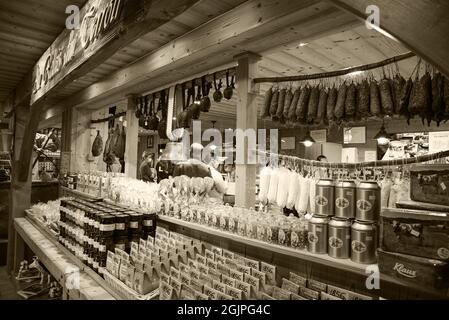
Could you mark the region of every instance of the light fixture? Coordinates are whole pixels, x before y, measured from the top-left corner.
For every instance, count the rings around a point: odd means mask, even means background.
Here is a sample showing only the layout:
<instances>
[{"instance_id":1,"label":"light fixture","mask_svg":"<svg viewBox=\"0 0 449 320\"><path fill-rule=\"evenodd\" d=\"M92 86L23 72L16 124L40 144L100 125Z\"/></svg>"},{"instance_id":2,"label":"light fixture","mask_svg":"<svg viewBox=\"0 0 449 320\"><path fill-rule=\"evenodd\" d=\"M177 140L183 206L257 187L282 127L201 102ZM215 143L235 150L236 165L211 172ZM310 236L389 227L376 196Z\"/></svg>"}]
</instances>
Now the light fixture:
<instances>
[{"instance_id":1,"label":"light fixture","mask_svg":"<svg viewBox=\"0 0 449 320\"><path fill-rule=\"evenodd\" d=\"M389 144L391 139L390 135L386 131L384 123L383 122L379 132L374 136L374 139L376 139L379 145L385 145Z\"/></svg>"},{"instance_id":2,"label":"light fixture","mask_svg":"<svg viewBox=\"0 0 449 320\"><path fill-rule=\"evenodd\" d=\"M304 47L305 46L309 44L305 42L301 42L299 45L300 47Z\"/></svg>"},{"instance_id":3,"label":"light fixture","mask_svg":"<svg viewBox=\"0 0 449 320\"><path fill-rule=\"evenodd\" d=\"M301 142L301 144L302 142L305 147L311 147L315 142L315 141L311 136L309 129L306 134L302 140Z\"/></svg>"},{"instance_id":4,"label":"light fixture","mask_svg":"<svg viewBox=\"0 0 449 320\"><path fill-rule=\"evenodd\" d=\"M353 77L359 76L360 75L364 73L364 71L354 71L350 73L349 72L348 76Z\"/></svg>"}]
</instances>

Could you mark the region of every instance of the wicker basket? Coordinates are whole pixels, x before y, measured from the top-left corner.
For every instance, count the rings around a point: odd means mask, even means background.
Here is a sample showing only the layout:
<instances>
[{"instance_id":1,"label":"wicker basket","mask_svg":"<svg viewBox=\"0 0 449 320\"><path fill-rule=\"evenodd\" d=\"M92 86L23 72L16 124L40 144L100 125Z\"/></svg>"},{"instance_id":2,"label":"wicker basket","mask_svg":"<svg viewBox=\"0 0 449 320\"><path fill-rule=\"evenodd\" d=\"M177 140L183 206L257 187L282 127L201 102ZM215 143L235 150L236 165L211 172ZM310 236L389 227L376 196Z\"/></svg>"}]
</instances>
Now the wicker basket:
<instances>
[{"instance_id":1,"label":"wicker basket","mask_svg":"<svg viewBox=\"0 0 449 320\"><path fill-rule=\"evenodd\" d=\"M159 296L159 288L145 295L140 294L134 290L130 288L121 281L111 274L104 268L100 268L99 272L102 274L107 284L125 300L157 300Z\"/></svg>"}]
</instances>

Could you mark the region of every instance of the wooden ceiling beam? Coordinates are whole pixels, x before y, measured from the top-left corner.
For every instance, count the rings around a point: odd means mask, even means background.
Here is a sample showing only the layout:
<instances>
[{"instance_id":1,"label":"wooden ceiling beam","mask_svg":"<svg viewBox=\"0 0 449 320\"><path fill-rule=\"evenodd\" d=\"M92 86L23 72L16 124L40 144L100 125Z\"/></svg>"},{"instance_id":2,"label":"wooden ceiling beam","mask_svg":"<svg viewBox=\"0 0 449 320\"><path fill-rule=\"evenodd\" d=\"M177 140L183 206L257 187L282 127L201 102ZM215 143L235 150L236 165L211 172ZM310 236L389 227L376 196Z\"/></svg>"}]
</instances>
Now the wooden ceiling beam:
<instances>
[{"instance_id":1,"label":"wooden ceiling beam","mask_svg":"<svg viewBox=\"0 0 449 320\"><path fill-rule=\"evenodd\" d=\"M353 24L355 19L349 15L334 8L331 13L328 6L323 9L315 8L320 1L294 1L250 0L201 26L189 33L168 43L164 46L127 67L92 85L68 99L61 102L62 105L79 105L112 101L133 91L140 92L154 88L187 76L231 62L233 56L251 48L253 52L263 51L286 44L299 39L305 39L309 34L316 37L318 33L328 31L335 26ZM310 16L315 16L318 21L312 22L304 18L304 10L308 10ZM277 31L285 30L283 37L270 37ZM301 31L301 23L304 19L307 26L307 31ZM324 22L319 20L325 18L332 13L332 18ZM322 9L324 16L319 14Z\"/></svg>"},{"instance_id":2,"label":"wooden ceiling beam","mask_svg":"<svg viewBox=\"0 0 449 320\"><path fill-rule=\"evenodd\" d=\"M449 60L447 59L449 50L449 1L443 0L422 0L418 1L398 0L393 1L389 0L329 0L338 7L356 16L363 21L367 18L366 9L369 5L375 5L379 8L380 14L380 27L399 40L411 50L436 67L449 78Z\"/></svg>"}]
</instances>

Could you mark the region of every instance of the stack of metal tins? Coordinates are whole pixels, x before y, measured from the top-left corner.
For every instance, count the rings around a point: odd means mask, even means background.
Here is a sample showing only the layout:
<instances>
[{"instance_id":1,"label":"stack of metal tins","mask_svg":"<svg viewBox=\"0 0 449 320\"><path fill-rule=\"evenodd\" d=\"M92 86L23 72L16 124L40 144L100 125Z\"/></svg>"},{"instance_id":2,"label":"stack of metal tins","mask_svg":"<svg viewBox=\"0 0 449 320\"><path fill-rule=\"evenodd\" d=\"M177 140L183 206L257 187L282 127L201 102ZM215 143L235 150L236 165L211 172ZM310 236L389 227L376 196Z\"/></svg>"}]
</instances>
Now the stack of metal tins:
<instances>
[{"instance_id":1,"label":"stack of metal tins","mask_svg":"<svg viewBox=\"0 0 449 320\"><path fill-rule=\"evenodd\" d=\"M376 181L362 181L357 188L356 201L356 221L352 224L351 239L351 260L356 263L367 264L375 263L377 260L376 254L377 246L377 224L380 213L380 188Z\"/></svg>"},{"instance_id":2,"label":"stack of metal tins","mask_svg":"<svg viewBox=\"0 0 449 320\"><path fill-rule=\"evenodd\" d=\"M355 216L356 194L356 186L354 182L349 180L338 181L335 188L335 215L329 223L329 236L328 243L329 247L328 252L329 256L340 259L346 259L350 258L351 252L351 228L352 220Z\"/></svg>"},{"instance_id":3,"label":"stack of metal tins","mask_svg":"<svg viewBox=\"0 0 449 320\"><path fill-rule=\"evenodd\" d=\"M316 184L315 205L315 212L308 224L308 251L312 253L321 254L326 254L328 251L328 228L330 217L334 215L334 209L335 187L334 181L330 179L322 179Z\"/></svg>"}]
</instances>

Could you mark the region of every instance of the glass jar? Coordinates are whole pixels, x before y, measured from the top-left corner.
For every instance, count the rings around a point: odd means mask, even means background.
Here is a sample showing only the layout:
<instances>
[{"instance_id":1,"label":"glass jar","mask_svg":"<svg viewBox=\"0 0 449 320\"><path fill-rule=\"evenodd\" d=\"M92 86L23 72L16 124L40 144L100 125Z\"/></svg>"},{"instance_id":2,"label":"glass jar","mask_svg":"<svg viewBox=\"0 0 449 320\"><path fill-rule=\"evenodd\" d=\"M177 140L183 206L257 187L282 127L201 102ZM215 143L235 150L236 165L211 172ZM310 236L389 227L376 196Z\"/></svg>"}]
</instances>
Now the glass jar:
<instances>
[{"instance_id":1,"label":"glass jar","mask_svg":"<svg viewBox=\"0 0 449 320\"><path fill-rule=\"evenodd\" d=\"M277 220L273 218L269 220L269 224L267 228L267 242L272 243L278 243L279 228L278 221L275 221Z\"/></svg>"},{"instance_id":2,"label":"glass jar","mask_svg":"<svg viewBox=\"0 0 449 320\"><path fill-rule=\"evenodd\" d=\"M279 245L290 246L291 242L291 224L286 221L282 223L279 228L278 239L278 243Z\"/></svg>"},{"instance_id":3,"label":"glass jar","mask_svg":"<svg viewBox=\"0 0 449 320\"><path fill-rule=\"evenodd\" d=\"M267 241L267 234L266 229L267 231L267 226L263 218L259 218L257 221L256 225L257 231L257 239L261 241Z\"/></svg>"},{"instance_id":4,"label":"glass jar","mask_svg":"<svg viewBox=\"0 0 449 320\"><path fill-rule=\"evenodd\" d=\"M247 231L246 227L247 223L246 217L242 216L241 215L238 219L238 224L237 231L238 235L245 237L246 235L246 231Z\"/></svg>"}]
</instances>

